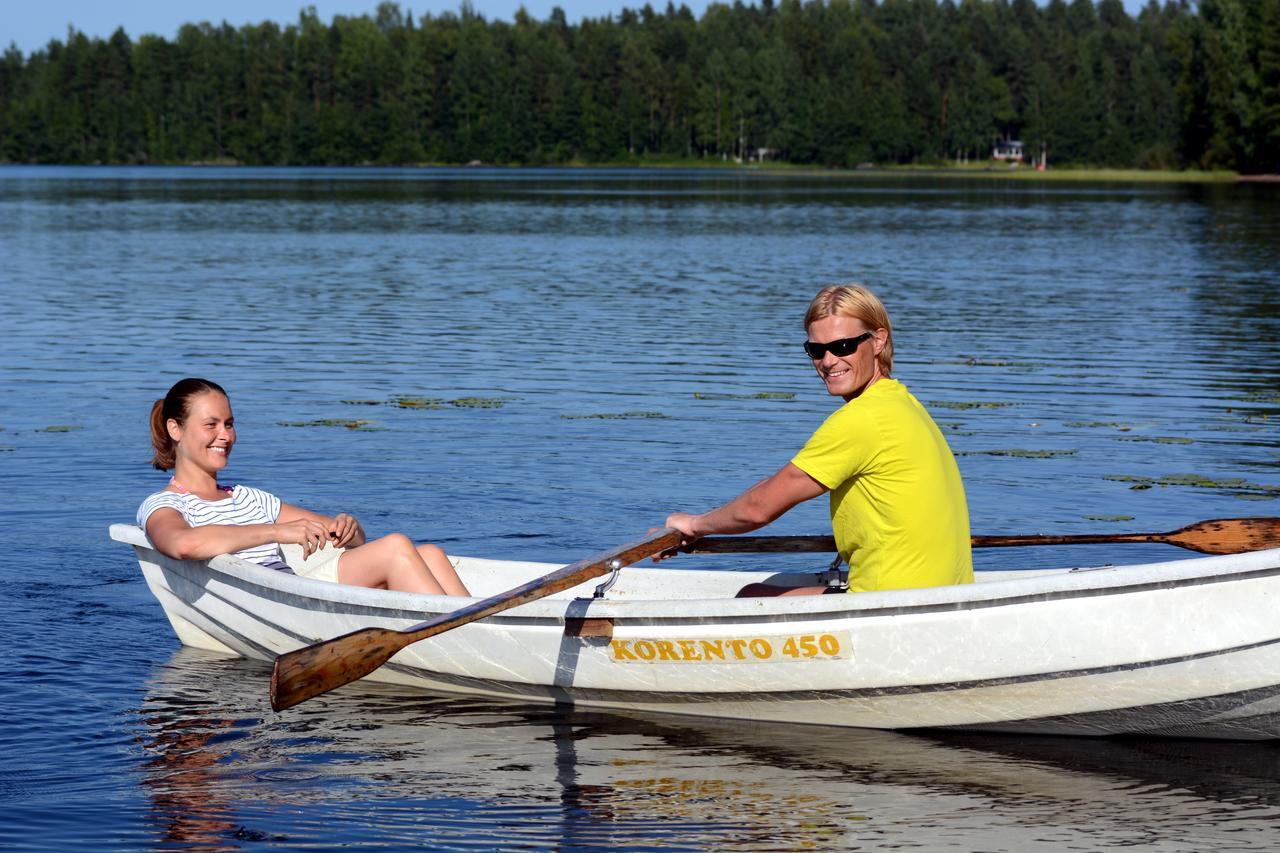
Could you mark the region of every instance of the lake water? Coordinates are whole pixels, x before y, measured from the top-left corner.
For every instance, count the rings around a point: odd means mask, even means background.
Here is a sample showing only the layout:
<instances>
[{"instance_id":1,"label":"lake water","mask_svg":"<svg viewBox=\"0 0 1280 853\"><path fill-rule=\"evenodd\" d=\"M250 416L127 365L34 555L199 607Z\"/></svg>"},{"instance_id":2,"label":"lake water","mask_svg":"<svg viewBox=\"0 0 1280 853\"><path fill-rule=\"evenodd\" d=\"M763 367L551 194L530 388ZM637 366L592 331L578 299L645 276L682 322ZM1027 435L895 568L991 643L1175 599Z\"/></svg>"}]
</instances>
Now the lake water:
<instances>
[{"instance_id":1,"label":"lake water","mask_svg":"<svg viewBox=\"0 0 1280 853\"><path fill-rule=\"evenodd\" d=\"M932 410L960 459L975 534L1164 531L1206 518L1280 514L1280 191L1269 186L1040 184L931 178L776 176L720 172L44 168L0 167L0 472L8 495L0 514L6 545L0 577L0 846L21 849L435 847L945 849L1245 849L1280 845L1280 749L1278 745L895 734L582 713L360 687L275 715L268 707L266 666L180 649L130 550L106 537L166 477L148 467L148 407L177 377L205 375L229 388L241 437L229 474L321 512L352 511L373 534L397 529L460 553L566 562L635 538L675 509L704 510L778 468L833 406L800 350L802 311L820 284L859 279L879 291L895 320L896 375ZM978 566L1024 567L1165 559L1181 553L1162 545L980 551ZM828 529L822 500L779 520L771 533L818 533ZM683 558L684 565L762 565L759 558ZM822 563L811 555L773 561L791 568Z\"/></svg>"}]
</instances>

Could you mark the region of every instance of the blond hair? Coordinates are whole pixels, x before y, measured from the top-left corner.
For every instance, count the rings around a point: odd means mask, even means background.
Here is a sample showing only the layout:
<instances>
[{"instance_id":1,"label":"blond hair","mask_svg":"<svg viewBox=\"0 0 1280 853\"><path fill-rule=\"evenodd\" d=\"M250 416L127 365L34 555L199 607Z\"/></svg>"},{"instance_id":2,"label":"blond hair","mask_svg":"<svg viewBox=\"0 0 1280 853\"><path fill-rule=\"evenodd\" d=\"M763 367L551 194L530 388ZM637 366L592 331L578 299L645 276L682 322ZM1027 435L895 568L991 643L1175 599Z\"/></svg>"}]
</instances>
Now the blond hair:
<instances>
[{"instance_id":1,"label":"blond hair","mask_svg":"<svg viewBox=\"0 0 1280 853\"><path fill-rule=\"evenodd\" d=\"M891 324L886 310L877 296L867 288L856 284L827 285L812 299L804 318L805 330L815 321L831 316L845 316L859 320L870 332L883 328L888 332L886 343L877 356L881 374L888 378L891 374L893 355L893 340Z\"/></svg>"}]
</instances>

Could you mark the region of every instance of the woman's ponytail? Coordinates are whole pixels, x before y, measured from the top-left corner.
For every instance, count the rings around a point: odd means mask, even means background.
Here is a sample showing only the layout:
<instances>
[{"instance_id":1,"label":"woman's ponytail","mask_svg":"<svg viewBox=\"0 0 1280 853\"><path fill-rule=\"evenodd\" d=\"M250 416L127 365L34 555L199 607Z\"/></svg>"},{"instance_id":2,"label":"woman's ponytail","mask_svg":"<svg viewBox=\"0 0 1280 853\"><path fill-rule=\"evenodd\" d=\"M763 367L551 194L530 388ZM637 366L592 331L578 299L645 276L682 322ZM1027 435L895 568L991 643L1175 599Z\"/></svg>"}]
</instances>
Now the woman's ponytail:
<instances>
[{"instance_id":1,"label":"woman's ponytail","mask_svg":"<svg viewBox=\"0 0 1280 853\"><path fill-rule=\"evenodd\" d=\"M168 470L174 467L175 463L174 443L168 434L166 421L163 410L165 400L156 400L152 408L150 418L151 441L154 451L151 463L157 470Z\"/></svg>"}]
</instances>

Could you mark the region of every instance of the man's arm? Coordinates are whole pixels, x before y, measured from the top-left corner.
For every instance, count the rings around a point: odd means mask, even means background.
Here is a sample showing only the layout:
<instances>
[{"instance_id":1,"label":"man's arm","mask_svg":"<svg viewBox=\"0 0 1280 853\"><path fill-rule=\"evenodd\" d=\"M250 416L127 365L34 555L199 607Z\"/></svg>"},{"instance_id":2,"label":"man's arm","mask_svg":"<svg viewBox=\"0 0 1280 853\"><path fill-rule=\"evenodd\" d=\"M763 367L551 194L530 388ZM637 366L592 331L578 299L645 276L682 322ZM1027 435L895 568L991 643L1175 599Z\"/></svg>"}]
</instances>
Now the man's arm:
<instances>
[{"instance_id":1,"label":"man's arm","mask_svg":"<svg viewBox=\"0 0 1280 853\"><path fill-rule=\"evenodd\" d=\"M690 539L713 534L736 534L752 531L771 523L797 504L824 494L827 488L795 465L789 462L768 478L757 483L724 505L702 514L674 513L666 519L666 526L678 529Z\"/></svg>"}]
</instances>

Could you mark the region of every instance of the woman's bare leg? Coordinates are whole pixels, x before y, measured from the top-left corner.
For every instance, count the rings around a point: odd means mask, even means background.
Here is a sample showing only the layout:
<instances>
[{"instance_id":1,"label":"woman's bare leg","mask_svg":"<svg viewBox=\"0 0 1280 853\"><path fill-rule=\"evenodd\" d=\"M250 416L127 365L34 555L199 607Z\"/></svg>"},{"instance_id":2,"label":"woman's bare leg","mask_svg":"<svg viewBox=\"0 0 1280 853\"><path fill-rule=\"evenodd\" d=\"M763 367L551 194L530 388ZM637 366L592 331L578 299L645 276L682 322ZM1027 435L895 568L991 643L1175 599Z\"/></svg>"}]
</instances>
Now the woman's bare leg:
<instances>
[{"instance_id":1,"label":"woman's bare leg","mask_svg":"<svg viewBox=\"0 0 1280 853\"><path fill-rule=\"evenodd\" d=\"M443 550L438 546L431 544L421 544L416 547L417 552L435 579L448 595L469 596L469 592L457 574L454 567Z\"/></svg>"},{"instance_id":2,"label":"woman's bare leg","mask_svg":"<svg viewBox=\"0 0 1280 853\"><path fill-rule=\"evenodd\" d=\"M402 534L391 534L349 550L340 556L338 566L339 583L409 592L435 594L445 594L445 589L437 580L412 541ZM452 579L458 580L455 572Z\"/></svg>"}]
</instances>

